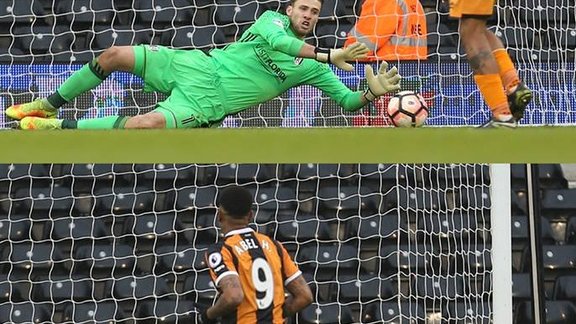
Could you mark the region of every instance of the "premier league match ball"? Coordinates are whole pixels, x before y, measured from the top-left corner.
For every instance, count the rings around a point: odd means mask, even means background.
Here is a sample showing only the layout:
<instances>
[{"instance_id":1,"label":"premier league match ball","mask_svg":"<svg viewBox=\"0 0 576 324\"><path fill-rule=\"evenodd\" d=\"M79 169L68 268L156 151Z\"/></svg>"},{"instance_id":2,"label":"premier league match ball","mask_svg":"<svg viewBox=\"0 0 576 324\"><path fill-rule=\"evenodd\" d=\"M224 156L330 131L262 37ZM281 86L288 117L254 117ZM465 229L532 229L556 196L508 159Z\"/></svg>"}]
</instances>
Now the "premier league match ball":
<instances>
[{"instance_id":1,"label":"premier league match ball","mask_svg":"<svg viewBox=\"0 0 576 324\"><path fill-rule=\"evenodd\" d=\"M391 98L388 105L387 110L388 115L393 124L397 127L419 127L424 124L428 116L428 108L424 99L420 94L412 91L401 91Z\"/></svg>"}]
</instances>

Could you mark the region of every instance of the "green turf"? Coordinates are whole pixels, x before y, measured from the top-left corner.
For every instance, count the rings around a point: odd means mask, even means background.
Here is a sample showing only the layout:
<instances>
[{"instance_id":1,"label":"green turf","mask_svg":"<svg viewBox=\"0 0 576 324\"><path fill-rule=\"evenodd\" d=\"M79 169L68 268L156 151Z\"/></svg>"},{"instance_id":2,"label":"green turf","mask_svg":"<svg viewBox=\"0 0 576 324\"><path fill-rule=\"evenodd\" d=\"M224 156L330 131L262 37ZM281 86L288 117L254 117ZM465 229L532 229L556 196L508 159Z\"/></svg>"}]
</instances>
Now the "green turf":
<instances>
[{"instance_id":1,"label":"green turf","mask_svg":"<svg viewBox=\"0 0 576 324\"><path fill-rule=\"evenodd\" d=\"M235 162L239 163L262 162L277 163L320 162L360 163L391 162L422 163L473 162L495 162L576 163L576 127L530 127L513 130L464 128L432 128L410 129L384 128L296 128L208 129L178 130L49 131L4 131L0 133L0 145L3 149L0 163L64 163L79 162L102 163L146 163L150 162L203 163Z\"/></svg>"}]
</instances>

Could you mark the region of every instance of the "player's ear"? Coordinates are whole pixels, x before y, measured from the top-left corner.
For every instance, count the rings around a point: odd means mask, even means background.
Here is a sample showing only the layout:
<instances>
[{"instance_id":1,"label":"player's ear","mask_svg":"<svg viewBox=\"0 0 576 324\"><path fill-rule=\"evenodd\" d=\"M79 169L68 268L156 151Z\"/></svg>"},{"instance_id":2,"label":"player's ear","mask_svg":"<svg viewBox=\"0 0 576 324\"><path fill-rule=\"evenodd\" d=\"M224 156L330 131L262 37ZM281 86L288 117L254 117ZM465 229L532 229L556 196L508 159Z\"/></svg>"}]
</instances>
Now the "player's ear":
<instances>
[{"instance_id":1,"label":"player's ear","mask_svg":"<svg viewBox=\"0 0 576 324\"><path fill-rule=\"evenodd\" d=\"M247 217L248 217L248 223L252 222L254 218L254 212L255 211L251 210L250 211Z\"/></svg>"}]
</instances>

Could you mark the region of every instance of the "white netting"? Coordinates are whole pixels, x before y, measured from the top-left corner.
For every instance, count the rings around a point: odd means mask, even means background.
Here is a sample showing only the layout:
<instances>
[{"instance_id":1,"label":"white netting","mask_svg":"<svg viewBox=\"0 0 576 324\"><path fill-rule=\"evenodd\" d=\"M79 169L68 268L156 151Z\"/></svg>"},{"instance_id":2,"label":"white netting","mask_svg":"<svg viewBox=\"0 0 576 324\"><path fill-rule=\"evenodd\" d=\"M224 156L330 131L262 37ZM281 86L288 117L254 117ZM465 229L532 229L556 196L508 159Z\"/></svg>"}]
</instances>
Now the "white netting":
<instances>
[{"instance_id":1,"label":"white netting","mask_svg":"<svg viewBox=\"0 0 576 324\"><path fill-rule=\"evenodd\" d=\"M138 322L191 323L194 302L209 303L216 297L201 255L207 247L217 241L219 234L215 224L215 198L219 190L234 183L244 186L255 194L256 228L282 242L301 268L314 293L314 304L301 312L295 323L340 323L425 323L488 323L493 313L492 304L489 221L489 180L487 166L477 165L299 164L289 165L245 164L205 165L101 165L76 164L72 165L0 165L0 317L5 322Z\"/></svg>"},{"instance_id":2,"label":"white netting","mask_svg":"<svg viewBox=\"0 0 576 324\"><path fill-rule=\"evenodd\" d=\"M143 0L139 1L89 0L0 0L0 76L0 110L11 104L28 101L37 96L47 96L69 75L111 45L159 44L181 48L198 48L206 50L234 41L265 10L282 10L287 1L223 0ZM490 21L516 61L522 77L537 95L522 122L528 124L576 124L576 99L574 95L575 71L576 23L573 0L506 0L498 2L496 13ZM489 114L474 83L457 35L457 22L448 18L447 7L443 2L423 0L428 29L428 60L419 62L391 62L398 65L403 76L405 89L419 89L429 101L431 115L428 125L478 125L486 120ZM331 100L311 87L291 90L277 98L229 118L224 126L278 126L389 125L383 115L386 98L375 103L375 107L364 109L360 115L345 113ZM123 73L114 73L100 89L83 95L63 108L61 118L85 118L112 114L133 115L151 110L157 101L166 98L162 95L142 93L142 81ZM325 0L320 21L313 35L307 39L312 43L327 47L341 46L359 14L361 2L357 0L335 1ZM353 89L364 88L361 66L354 72L335 71L347 85ZM0 113L0 125L10 126L9 121Z\"/></svg>"}]
</instances>

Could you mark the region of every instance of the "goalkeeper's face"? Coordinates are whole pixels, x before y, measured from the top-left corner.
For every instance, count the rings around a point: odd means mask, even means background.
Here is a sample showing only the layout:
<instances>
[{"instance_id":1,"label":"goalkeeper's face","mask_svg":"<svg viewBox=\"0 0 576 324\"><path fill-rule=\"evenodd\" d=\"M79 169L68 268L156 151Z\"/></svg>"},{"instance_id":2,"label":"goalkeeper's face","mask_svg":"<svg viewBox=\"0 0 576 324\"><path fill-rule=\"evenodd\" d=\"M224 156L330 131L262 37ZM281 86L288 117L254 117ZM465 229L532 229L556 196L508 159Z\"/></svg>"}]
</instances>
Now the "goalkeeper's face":
<instances>
[{"instance_id":1,"label":"goalkeeper's face","mask_svg":"<svg viewBox=\"0 0 576 324\"><path fill-rule=\"evenodd\" d=\"M320 0L295 0L292 4L287 7L286 12L290 18L291 24L293 30L298 36L303 37L311 33L318 20L319 15L322 4Z\"/></svg>"}]
</instances>

